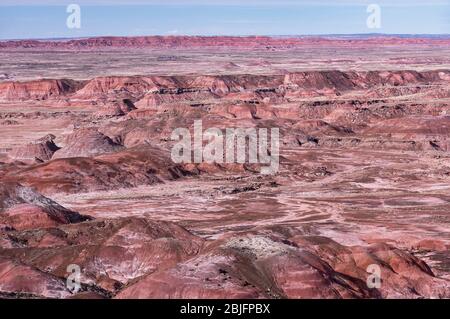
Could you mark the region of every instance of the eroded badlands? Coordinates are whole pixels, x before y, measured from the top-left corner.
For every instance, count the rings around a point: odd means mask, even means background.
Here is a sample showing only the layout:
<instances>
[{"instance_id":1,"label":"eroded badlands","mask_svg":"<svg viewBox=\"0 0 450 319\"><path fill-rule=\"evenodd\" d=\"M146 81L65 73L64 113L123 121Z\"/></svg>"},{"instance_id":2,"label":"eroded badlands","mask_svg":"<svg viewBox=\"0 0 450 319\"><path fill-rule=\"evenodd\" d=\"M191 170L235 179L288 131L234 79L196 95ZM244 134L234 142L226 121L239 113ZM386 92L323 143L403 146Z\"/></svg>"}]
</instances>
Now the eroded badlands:
<instances>
[{"instance_id":1,"label":"eroded badlands","mask_svg":"<svg viewBox=\"0 0 450 319\"><path fill-rule=\"evenodd\" d=\"M225 39L182 39L90 40L49 45L33 42L0 44L0 72L7 74L0 82L0 296L8 298L432 298L450 298L450 73L448 40L390 39L347 41L259 39ZM191 128L201 118L204 128L280 128L280 171L273 175L261 175L257 164L175 164L170 156L174 128ZM66 285L67 267L72 264L81 266L82 291L72 295ZM367 285L370 264L381 268L381 286L373 289ZM78 65L71 67L68 57L75 52ZM151 61L136 70L136 61ZM52 58L57 68L46 67ZM103 67L89 61L103 61ZM108 59L117 57L116 65Z\"/></svg>"}]
</instances>

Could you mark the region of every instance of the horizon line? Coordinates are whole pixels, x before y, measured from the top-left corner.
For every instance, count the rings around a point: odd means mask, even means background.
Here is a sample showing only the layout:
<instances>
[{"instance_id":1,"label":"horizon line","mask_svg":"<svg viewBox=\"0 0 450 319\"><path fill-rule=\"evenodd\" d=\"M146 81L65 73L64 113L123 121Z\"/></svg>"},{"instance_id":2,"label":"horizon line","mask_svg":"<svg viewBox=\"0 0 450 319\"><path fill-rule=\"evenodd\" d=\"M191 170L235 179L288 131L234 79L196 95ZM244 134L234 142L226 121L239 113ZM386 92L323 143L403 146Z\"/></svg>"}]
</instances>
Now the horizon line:
<instances>
[{"instance_id":1,"label":"horizon line","mask_svg":"<svg viewBox=\"0 0 450 319\"><path fill-rule=\"evenodd\" d=\"M181 37L201 37L205 38L220 37L254 37L277 38L290 38L313 37L323 38L326 37L349 37L356 36L379 37L387 36L396 37L410 37L423 38L450 37L450 33L335 33L337 34L329 33L321 33L319 34L282 34L276 35L254 34L243 35L233 34L208 35L182 34L162 34L140 35L97 35L77 37L62 37L42 38L38 37L24 38L0 38L0 42L11 41L44 41L49 40L53 41L74 40L104 38L131 38L154 37L174 38Z\"/></svg>"}]
</instances>

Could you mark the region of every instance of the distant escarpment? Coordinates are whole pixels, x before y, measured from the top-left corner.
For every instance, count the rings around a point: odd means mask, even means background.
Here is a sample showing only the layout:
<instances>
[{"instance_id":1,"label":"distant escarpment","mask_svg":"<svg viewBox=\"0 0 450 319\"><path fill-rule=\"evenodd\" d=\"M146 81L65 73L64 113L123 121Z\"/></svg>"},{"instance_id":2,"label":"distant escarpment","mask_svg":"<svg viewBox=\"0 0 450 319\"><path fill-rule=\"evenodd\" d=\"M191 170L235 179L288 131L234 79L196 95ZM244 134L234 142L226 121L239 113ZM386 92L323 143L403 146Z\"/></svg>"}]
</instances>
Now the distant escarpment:
<instances>
[{"instance_id":1,"label":"distant escarpment","mask_svg":"<svg viewBox=\"0 0 450 319\"><path fill-rule=\"evenodd\" d=\"M66 50L70 49L85 50L92 50L130 48L158 49L183 48L213 48L218 49L223 48L260 49L269 50L294 48L308 46L323 46L328 45L353 46L365 46L369 45L373 46L386 45L450 45L450 39L447 37L437 37L433 38L425 37L412 37L384 36L336 37L338 36L291 37L247 36L248 37L230 36L149 36L127 37L100 37L52 41L46 40L20 40L4 41L0 42L0 49L39 49Z\"/></svg>"},{"instance_id":2,"label":"distant escarpment","mask_svg":"<svg viewBox=\"0 0 450 319\"><path fill-rule=\"evenodd\" d=\"M8 82L0 83L0 101L50 100L63 98L70 101L94 100L106 104L113 99L117 101L118 97L130 105L134 105L138 108L155 107L161 104L181 100L195 100L222 97L227 97L231 94L247 94L243 96L234 96L239 100L266 99L278 99L283 98L290 99L319 96L338 96L347 92L370 89L374 96L392 95L392 90L397 90L401 94L400 88L413 86L418 87L450 83L450 70L444 70L417 72L419 71L366 71L362 72L352 71L345 72L332 70L330 71L311 71L290 73L281 75L229 75L167 76L118 76L98 77L88 81L60 80L52 80L46 79L27 82ZM428 87L425 93L432 97L445 95L446 91L441 88L435 92ZM106 114L126 113L135 107L127 108L126 112L121 109L104 112ZM402 89L407 93L415 91L411 89Z\"/></svg>"}]
</instances>

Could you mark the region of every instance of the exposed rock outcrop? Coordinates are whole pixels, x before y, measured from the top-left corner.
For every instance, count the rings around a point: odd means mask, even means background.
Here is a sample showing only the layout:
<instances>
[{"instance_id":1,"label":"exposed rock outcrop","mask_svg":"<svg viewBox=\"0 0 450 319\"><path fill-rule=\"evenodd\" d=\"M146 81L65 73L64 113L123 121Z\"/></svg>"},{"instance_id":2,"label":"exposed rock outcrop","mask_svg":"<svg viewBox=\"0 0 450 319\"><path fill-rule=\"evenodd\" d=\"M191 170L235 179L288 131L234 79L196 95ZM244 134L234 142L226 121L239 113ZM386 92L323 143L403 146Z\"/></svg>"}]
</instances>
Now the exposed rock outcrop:
<instances>
[{"instance_id":1,"label":"exposed rock outcrop","mask_svg":"<svg viewBox=\"0 0 450 319\"><path fill-rule=\"evenodd\" d=\"M112 220L98 220L81 224L62 226L55 228L36 231L20 232L8 232L10 240L17 242L15 249L7 250L4 242L0 251L0 260L6 260L10 264L19 262L24 265L26 273L32 269L36 272L45 271L49 278L40 278L40 285L45 286L53 278L63 278L67 276L67 267L74 264L78 265L82 271L81 277L82 291L98 291L109 297L119 291L127 284L156 271L169 268L186 259L197 254L203 245L203 240L191 234L181 227L171 223L149 220L141 218L120 218ZM36 288L22 286L26 283L19 281L9 282L2 279L3 287L0 283L0 292L23 292L36 294ZM53 292L39 291L40 297L52 297ZM66 293L59 297L67 297ZM37 251L41 252L36 256Z\"/></svg>"},{"instance_id":2,"label":"exposed rock outcrop","mask_svg":"<svg viewBox=\"0 0 450 319\"><path fill-rule=\"evenodd\" d=\"M121 100L109 101L96 112L95 112L94 116L97 117L114 117L123 116L136 109L135 105L134 104L131 100L127 99L123 99Z\"/></svg>"},{"instance_id":3,"label":"exposed rock outcrop","mask_svg":"<svg viewBox=\"0 0 450 319\"><path fill-rule=\"evenodd\" d=\"M0 100L45 100L51 98L58 98L73 93L81 87L84 83L65 79L61 80L53 80L50 79L46 80L39 80L27 82L8 82L0 83Z\"/></svg>"},{"instance_id":4,"label":"exposed rock outcrop","mask_svg":"<svg viewBox=\"0 0 450 319\"><path fill-rule=\"evenodd\" d=\"M419 72L415 71L343 71L331 70L329 71L310 71L289 73L284 75L212 75L190 76L119 76L99 77L86 81L79 82L70 80L44 80L25 82L8 82L0 83L0 99L11 100L41 100L60 97L67 97L76 101L85 100L89 101L101 99L105 100L118 98L135 100L138 108L158 105L167 102L180 101L182 96L184 100L194 100L207 97L216 98L239 92L277 93L275 97L301 98L319 96L338 96L345 92L366 89L373 89L376 96L389 89L396 88L401 93L401 86L426 86L439 83L449 83L449 70ZM411 88L405 88L403 92L411 92Z\"/></svg>"},{"instance_id":5,"label":"exposed rock outcrop","mask_svg":"<svg viewBox=\"0 0 450 319\"><path fill-rule=\"evenodd\" d=\"M18 230L34 229L51 227L63 224L77 223L91 219L90 217L84 216L63 207L50 199L43 196L30 188L14 183L6 183L2 182L0 185L0 223Z\"/></svg>"},{"instance_id":6,"label":"exposed rock outcrop","mask_svg":"<svg viewBox=\"0 0 450 319\"><path fill-rule=\"evenodd\" d=\"M302 48L305 46L314 46L353 47L361 47L365 48L368 46L378 47L384 45L439 45L446 46L450 45L450 41L447 37L439 38L400 37L380 35L373 37L342 38L336 37L300 37L284 38L264 36L250 36L246 37L226 36L151 36L125 37L99 37L83 39L78 39L54 41L30 40L4 41L0 43L0 49L24 49L79 50L106 50L125 48L141 48L166 49L183 48L187 49L198 48L214 48L218 49L229 48L237 48L249 50L253 50L257 49L264 50L273 50L291 48Z\"/></svg>"},{"instance_id":7,"label":"exposed rock outcrop","mask_svg":"<svg viewBox=\"0 0 450 319\"><path fill-rule=\"evenodd\" d=\"M299 298L396 298L401 296L408 298L434 297L441 298L449 294L449 282L436 278L427 266L420 260L407 253L386 245L380 245L367 248L359 247L344 247L326 238L298 236L288 239L275 233L270 236L253 234L224 239L211 243L197 256L179 264L173 268L156 272L146 277L119 293L118 298ZM382 284L377 288L370 288L367 283L370 274L367 269L372 264L377 265L381 268Z\"/></svg>"},{"instance_id":8,"label":"exposed rock outcrop","mask_svg":"<svg viewBox=\"0 0 450 319\"><path fill-rule=\"evenodd\" d=\"M450 282L435 277L429 267L422 261L410 254L385 244L362 247L358 246L346 247L324 237L303 235L300 231L291 228L275 229L265 228L255 232L228 236L212 241L205 241L173 223L156 221L143 218L120 218L112 220L97 220L80 224L59 226L52 229L25 231L7 231L10 238L1 242L0 264L7 268L13 265L22 267L24 273L39 277L39 285L32 287L10 277L0 285L0 292L32 294L42 297L53 297L59 291L61 297L69 297L55 279L67 276L67 266L73 264L80 265L82 292L96 291L107 297L128 298L355 298L442 298L449 297ZM372 264L380 268L381 285L368 286L371 273L368 269ZM52 282L54 289L45 290L39 288ZM46 277L40 277L45 270Z\"/></svg>"},{"instance_id":9,"label":"exposed rock outcrop","mask_svg":"<svg viewBox=\"0 0 450 319\"><path fill-rule=\"evenodd\" d=\"M148 185L160 183L166 180L171 180L179 178L190 173L181 166L173 163L166 152L152 146L140 146L119 152L97 156L92 158L84 157L62 158L14 172L10 175L6 174L3 179L7 181L15 181L33 187L42 193L47 194L58 192L74 193L135 187L141 185Z\"/></svg>"},{"instance_id":10,"label":"exposed rock outcrop","mask_svg":"<svg viewBox=\"0 0 450 319\"><path fill-rule=\"evenodd\" d=\"M116 152L121 150L124 148L113 141L108 137L101 133L95 128L83 128L76 131L65 138L64 146L54 154L53 159L63 158L90 157L102 154Z\"/></svg>"},{"instance_id":11,"label":"exposed rock outcrop","mask_svg":"<svg viewBox=\"0 0 450 319\"><path fill-rule=\"evenodd\" d=\"M31 143L13 148L8 154L11 159L21 161L34 163L32 162L45 162L50 160L54 153L60 148L54 143L55 136L51 134L50 134Z\"/></svg>"}]
</instances>

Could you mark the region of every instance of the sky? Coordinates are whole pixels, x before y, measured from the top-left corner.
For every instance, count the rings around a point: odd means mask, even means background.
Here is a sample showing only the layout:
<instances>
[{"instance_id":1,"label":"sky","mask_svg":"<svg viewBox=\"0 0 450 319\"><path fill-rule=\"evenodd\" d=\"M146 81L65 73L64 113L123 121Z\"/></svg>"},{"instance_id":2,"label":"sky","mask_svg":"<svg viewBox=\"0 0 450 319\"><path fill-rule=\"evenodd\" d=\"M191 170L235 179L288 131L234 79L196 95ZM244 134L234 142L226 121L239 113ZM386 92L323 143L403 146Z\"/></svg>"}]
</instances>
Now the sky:
<instances>
[{"instance_id":1,"label":"sky","mask_svg":"<svg viewBox=\"0 0 450 319\"><path fill-rule=\"evenodd\" d=\"M0 0L0 39L33 39L102 36L175 35L300 35L380 33L393 34L450 34L450 0L398 0L394 1L378 0L277 0L160 0L74 0L68 1L62 0ZM66 12L67 5L72 3L80 6L80 28L68 28L66 21L70 14ZM374 12L366 12L369 4L378 4L380 9L380 28L368 28L367 19Z\"/></svg>"}]
</instances>

